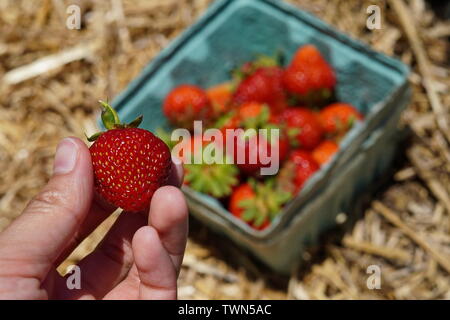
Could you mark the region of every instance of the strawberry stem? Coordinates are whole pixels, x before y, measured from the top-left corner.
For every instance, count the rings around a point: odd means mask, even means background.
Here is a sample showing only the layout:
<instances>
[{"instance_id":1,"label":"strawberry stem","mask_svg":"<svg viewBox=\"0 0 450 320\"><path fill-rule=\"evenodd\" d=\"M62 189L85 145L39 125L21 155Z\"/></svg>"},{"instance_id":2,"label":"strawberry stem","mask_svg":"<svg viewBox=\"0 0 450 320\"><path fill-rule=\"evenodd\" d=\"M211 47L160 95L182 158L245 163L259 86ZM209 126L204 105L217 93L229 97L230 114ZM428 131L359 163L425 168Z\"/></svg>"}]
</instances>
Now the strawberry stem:
<instances>
[{"instance_id":1,"label":"strawberry stem","mask_svg":"<svg viewBox=\"0 0 450 320\"><path fill-rule=\"evenodd\" d=\"M98 138L102 133L103 132L98 132L89 137L85 134L86 137L89 142L93 142L98 139Z\"/></svg>"},{"instance_id":2,"label":"strawberry stem","mask_svg":"<svg viewBox=\"0 0 450 320\"><path fill-rule=\"evenodd\" d=\"M117 113L111 105L107 102L100 100L99 99L99 103L103 106L102 110L101 117L104 127L108 130L114 129L133 128L137 128L141 123L143 119L142 115L139 116L134 120L128 124L122 124ZM98 137L104 132L99 132L89 137L86 134L86 137L89 142L93 142L98 139Z\"/></svg>"},{"instance_id":3,"label":"strawberry stem","mask_svg":"<svg viewBox=\"0 0 450 320\"><path fill-rule=\"evenodd\" d=\"M116 126L121 124L117 113L108 103L101 100L99 100L99 101L103 107L102 113L101 115L102 121L106 129L109 130L115 128Z\"/></svg>"}]
</instances>

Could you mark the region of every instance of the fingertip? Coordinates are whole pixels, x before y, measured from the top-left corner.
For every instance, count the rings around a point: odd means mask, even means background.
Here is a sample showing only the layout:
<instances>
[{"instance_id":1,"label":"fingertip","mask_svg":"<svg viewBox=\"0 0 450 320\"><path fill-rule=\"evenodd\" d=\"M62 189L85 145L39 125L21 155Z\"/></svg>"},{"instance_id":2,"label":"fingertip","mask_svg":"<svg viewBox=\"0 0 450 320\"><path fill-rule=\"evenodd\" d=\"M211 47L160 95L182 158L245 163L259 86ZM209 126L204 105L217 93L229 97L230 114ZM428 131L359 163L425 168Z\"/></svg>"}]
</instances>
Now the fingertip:
<instances>
[{"instance_id":1,"label":"fingertip","mask_svg":"<svg viewBox=\"0 0 450 320\"><path fill-rule=\"evenodd\" d=\"M166 201L169 200L175 201L175 200L184 202L184 195L182 191L178 188L174 186L163 186L155 191L153 198L164 200Z\"/></svg>"},{"instance_id":2,"label":"fingertip","mask_svg":"<svg viewBox=\"0 0 450 320\"><path fill-rule=\"evenodd\" d=\"M56 149L54 164L54 175L63 175L71 173L79 169L87 169L91 168L91 158L89 150L85 144L79 139L75 137L68 137L61 140L58 145Z\"/></svg>"},{"instance_id":3,"label":"fingertip","mask_svg":"<svg viewBox=\"0 0 450 320\"><path fill-rule=\"evenodd\" d=\"M162 255L164 250L159 237L158 233L154 227L148 226L143 226L137 230L133 237L132 242L132 246L133 254L135 261L137 267L140 272L148 272L152 271L153 265L158 263L157 259Z\"/></svg>"},{"instance_id":4,"label":"fingertip","mask_svg":"<svg viewBox=\"0 0 450 320\"><path fill-rule=\"evenodd\" d=\"M77 146L78 150L90 158L90 152L88 146L79 138L74 136L70 136L68 137L63 139L62 141L64 140L68 140L70 141Z\"/></svg>"},{"instance_id":5,"label":"fingertip","mask_svg":"<svg viewBox=\"0 0 450 320\"><path fill-rule=\"evenodd\" d=\"M152 244L155 240L159 240L159 238L158 234L154 228L150 226L144 226L140 228L135 232L135 233L132 240L132 246L133 250L140 250L138 249L143 248L147 247Z\"/></svg>"},{"instance_id":6,"label":"fingertip","mask_svg":"<svg viewBox=\"0 0 450 320\"><path fill-rule=\"evenodd\" d=\"M64 139L69 139L71 140L82 148L84 148L88 149L87 145L79 138L74 136L70 136Z\"/></svg>"},{"instance_id":7,"label":"fingertip","mask_svg":"<svg viewBox=\"0 0 450 320\"><path fill-rule=\"evenodd\" d=\"M78 148L80 155L80 161L82 161L87 163L90 165L92 165L92 163L90 151L88 146L80 139L76 137L71 136L66 139L70 139Z\"/></svg>"},{"instance_id":8,"label":"fingertip","mask_svg":"<svg viewBox=\"0 0 450 320\"><path fill-rule=\"evenodd\" d=\"M183 222L187 219L188 213L188 209L184 195L180 189L173 186L165 186L158 189L155 193L152 199L149 218L154 226L158 227L168 225L178 224Z\"/></svg>"}]
</instances>

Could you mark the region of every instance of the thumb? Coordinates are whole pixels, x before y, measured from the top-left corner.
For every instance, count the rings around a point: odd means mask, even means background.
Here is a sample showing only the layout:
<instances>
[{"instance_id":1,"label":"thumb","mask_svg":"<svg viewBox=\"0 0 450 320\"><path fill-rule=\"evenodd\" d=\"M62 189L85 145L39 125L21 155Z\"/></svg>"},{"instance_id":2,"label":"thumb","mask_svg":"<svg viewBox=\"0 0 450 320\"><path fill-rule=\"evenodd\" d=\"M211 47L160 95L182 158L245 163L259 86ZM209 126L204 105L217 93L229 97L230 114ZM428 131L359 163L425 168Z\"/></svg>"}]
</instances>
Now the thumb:
<instances>
[{"instance_id":1,"label":"thumb","mask_svg":"<svg viewBox=\"0 0 450 320\"><path fill-rule=\"evenodd\" d=\"M93 190L93 174L90 153L85 144L77 138L66 138L58 144L54 165L54 174L48 183L38 195L32 200L24 211L0 236L0 273L10 268L16 272L21 272L19 261L26 261L26 271L30 270L30 264L37 268L31 268L34 276L38 276L42 279L47 273L55 260L63 250L65 246L69 242L84 219L91 205Z\"/></svg>"}]
</instances>

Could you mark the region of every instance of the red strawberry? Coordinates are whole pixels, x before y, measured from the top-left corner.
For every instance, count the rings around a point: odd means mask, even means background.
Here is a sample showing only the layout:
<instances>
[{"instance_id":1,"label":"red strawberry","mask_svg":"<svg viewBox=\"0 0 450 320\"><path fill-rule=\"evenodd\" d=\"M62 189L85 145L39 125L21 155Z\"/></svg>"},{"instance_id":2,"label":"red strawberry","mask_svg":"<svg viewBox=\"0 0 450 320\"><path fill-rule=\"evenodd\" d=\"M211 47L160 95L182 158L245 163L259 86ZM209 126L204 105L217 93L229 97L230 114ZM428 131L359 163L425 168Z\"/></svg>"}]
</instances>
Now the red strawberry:
<instances>
[{"instance_id":1,"label":"red strawberry","mask_svg":"<svg viewBox=\"0 0 450 320\"><path fill-rule=\"evenodd\" d=\"M209 121L213 115L213 108L209 98L205 91L196 86L190 85L181 85L172 90L166 97L164 102L163 111L166 116L173 125L191 129L193 126L193 121L198 120L205 121Z\"/></svg>"},{"instance_id":2,"label":"red strawberry","mask_svg":"<svg viewBox=\"0 0 450 320\"><path fill-rule=\"evenodd\" d=\"M196 191L210 195L216 198L223 198L229 196L234 188L239 182L238 176L239 172L237 167L229 161L227 161L227 156L223 151L223 146L218 145L214 145L214 142L209 142L203 141L201 136L196 136L186 143L185 147L187 152L183 156L183 160L185 172L184 182ZM221 153L218 157L214 157L216 151ZM214 161L219 158L219 162Z\"/></svg>"},{"instance_id":3,"label":"red strawberry","mask_svg":"<svg viewBox=\"0 0 450 320\"><path fill-rule=\"evenodd\" d=\"M227 111L228 107L231 102L232 96L232 84L227 82L214 86L206 90L206 93L212 104L214 111L215 115L220 115Z\"/></svg>"},{"instance_id":4,"label":"red strawberry","mask_svg":"<svg viewBox=\"0 0 450 320\"><path fill-rule=\"evenodd\" d=\"M326 140L322 142L312 151L312 156L317 163L321 165L323 165L328 162L337 151L338 151L339 147L336 143L330 140Z\"/></svg>"},{"instance_id":5,"label":"red strawberry","mask_svg":"<svg viewBox=\"0 0 450 320\"><path fill-rule=\"evenodd\" d=\"M269 124L269 123L276 124L276 118L269 109L266 104L262 104L257 102L248 102L250 103L245 103L236 107L231 111L223 115L216 123L214 127L221 129L231 129L244 128L248 129L252 128L254 129L263 128Z\"/></svg>"},{"instance_id":6,"label":"red strawberry","mask_svg":"<svg viewBox=\"0 0 450 320\"><path fill-rule=\"evenodd\" d=\"M322 67L325 65L327 65L331 68L328 63L323 57L318 49L313 44L309 44L301 47L297 50L293 57L291 61L291 66L298 68L304 67L306 65L313 67ZM320 70L325 71L328 75L330 80L332 80L334 74L333 70ZM329 85L334 85L334 83L330 81Z\"/></svg>"},{"instance_id":7,"label":"red strawberry","mask_svg":"<svg viewBox=\"0 0 450 320\"><path fill-rule=\"evenodd\" d=\"M315 114L308 109L299 107L293 107L287 109L280 114L278 118L278 122L285 125L287 128L289 137L293 139L294 146L300 147L306 149L312 149L318 145L322 139L323 133L322 127Z\"/></svg>"},{"instance_id":8,"label":"red strawberry","mask_svg":"<svg viewBox=\"0 0 450 320\"><path fill-rule=\"evenodd\" d=\"M326 133L330 134L334 134L341 135L348 131L358 119L362 121L363 117L356 108L349 104L343 103L335 103L330 105L329 105L320 111L319 116L323 128Z\"/></svg>"},{"instance_id":9,"label":"red strawberry","mask_svg":"<svg viewBox=\"0 0 450 320\"><path fill-rule=\"evenodd\" d=\"M273 113L278 113L286 107L285 99L285 95L282 83L283 70L279 67L261 67L245 78L240 82L234 94L233 99L234 104L238 105L250 102L267 103L270 107Z\"/></svg>"},{"instance_id":10,"label":"red strawberry","mask_svg":"<svg viewBox=\"0 0 450 320\"><path fill-rule=\"evenodd\" d=\"M248 119L255 119L260 117L263 113L268 111L264 110L265 106L266 105L256 102L248 102L239 106L237 110L238 110L238 115L240 119L244 121Z\"/></svg>"},{"instance_id":11,"label":"red strawberry","mask_svg":"<svg viewBox=\"0 0 450 320\"><path fill-rule=\"evenodd\" d=\"M270 141L270 132L268 137L261 136L258 134L247 136L245 135L249 133L248 128L243 134L239 135L235 140L234 158L237 165L241 171L247 175L259 175L261 169L270 167L272 163L268 163L264 160L265 156L272 159L272 147L275 154L278 152L278 164L281 164L285 159L289 150L289 140L284 136L280 136L278 140Z\"/></svg>"},{"instance_id":12,"label":"red strawberry","mask_svg":"<svg viewBox=\"0 0 450 320\"><path fill-rule=\"evenodd\" d=\"M279 163L285 160L289 150L289 141L283 131L275 124L270 121L271 116L269 108L266 105L252 102L253 103L246 103L238 107L236 111L236 115L238 120L236 124L244 130L234 138L234 159L240 170L248 175L256 175L260 169L264 167L269 167L272 163L264 164L263 156L272 157L272 152L271 148L274 148L274 152L278 152L278 159ZM275 136L271 135L271 129L279 129L279 139L275 139ZM267 135L259 136L258 131L251 132L254 130L263 129L267 129ZM231 123L228 120L228 125Z\"/></svg>"},{"instance_id":13,"label":"red strawberry","mask_svg":"<svg viewBox=\"0 0 450 320\"><path fill-rule=\"evenodd\" d=\"M95 135L87 140L95 142L90 148L94 173L95 189L107 202L126 211L138 212L148 208L152 197L155 191L166 183L171 169L171 157L170 152L166 144L147 130L136 128L141 123L142 117L127 125L121 124L115 111L107 103L101 102L104 107L102 114L102 119L107 131Z\"/></svg>"},{"instance_id":14,"label":"red strawberry","mask_svg":"<svg viewBox=\"0 0 450 320\"><path fill-rule=\"evenodd\" d=\"M322 56L319 50L314 45L305 45L296 52L291 63L285 71L283 77L283 84L287 91L298 96L303 96L303 100L311 101L313 103L318 102L315 100L327 99L331 96L331 92L336 84L336 79L335 74L332 68Z\"/></svg>"},{"instance_id":15,"label":"red strawberry","mask_svg":"<svg viewBox=\"0 0 450 320\"><path fill-rule=\"evenodd\" d=\"M177 142L170 141L171 134L161 129L157 133L172 149L172 154L180 160L183 164L185 173L184 184L189 186L194 190L219 198L223 198L229 196L232 190L239 182L238 178L239 172L238 168L229 159L227 162L227 155L222 151L224 146L208 141L204 140L202 135L195 135ZM216 158L216 151L219 153Z\"/></svg>"},{"instance_id":16,"label":"red strawberry","mask_svg":"<svg viewBox=\"0 0 450 320\"><path fill-rule=\"evenodd\" d=\"M236 217L244 221L257 230L262 230L268 227L272 221L281 210L284 204L286 204L291 198L289 193L278 190L274 187L273 180L270 180L265 183L257 183L253 181L250 181L241 185L234 190L229 201L229 211Z\"/></svg>"},{"instance_id":17,"label":"red strawberry","mask_svg":"<svg viewBox=\"0 0 450 320\"><path fill-rule=\"evenodd\" d=\"M284 166L281 170L279 176L277 177L278 183L282 189L293 194L298 193L302 188L306 181L319 169L319 165L313 158L309 152L302 150L296 150L291 153L289 158L286 162Z\"/></svg>"}]
</instances>

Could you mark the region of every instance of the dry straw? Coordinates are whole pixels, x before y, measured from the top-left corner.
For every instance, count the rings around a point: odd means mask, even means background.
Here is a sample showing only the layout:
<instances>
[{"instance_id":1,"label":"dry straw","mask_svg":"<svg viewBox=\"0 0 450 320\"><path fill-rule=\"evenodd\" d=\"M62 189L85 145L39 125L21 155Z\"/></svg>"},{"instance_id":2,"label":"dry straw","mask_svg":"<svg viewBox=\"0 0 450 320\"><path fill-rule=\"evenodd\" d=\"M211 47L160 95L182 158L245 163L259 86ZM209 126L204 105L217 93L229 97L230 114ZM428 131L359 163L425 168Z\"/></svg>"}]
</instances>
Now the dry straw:
<instances>
[{"instance_id":1,"label":"dry straw","mask_svg":"<svg viewBox=\"0 0 450 320\"><path fill-rule=\"evenodd\" d=\"M205 241L190 240L179 283L181 298L205 299L209 298L294 299L450 299L450 293L450 179L449 174L450 158L448 118L450 99L449 52L450 22L437 18L423 0L362 1L358 0L291 0L294 4L315 14L347 33L390 55L395 55L412 67L413 102L403 114L403 121L412 131L412 140L405 153L406 159L393 176L393 180L376 198L374 203L340 241L327 242L306 269L293 275L288 283L277 287L270 284L268 274L253 276L231 264L231 258L218 254L216 248ZM210 0L153 0L69 1L80 6L83 13L82 30L69 31L65 26L67 1L51 0L30 1L2 0L0 4L0 230L7 226L46 182L50 174L56 144L64 136L73 135L81 137L94 131L98 99L112 98L172 39L193 22L209 4ZM116 213L76 250L65 264L74 262L92 250L117 215ZM378 3L382 9L382 29L370 31L366 28L366 7ZM369 290L366 285L368 265L380 265L382 272L381 290ZM201 230L198 240L210 236L205 230Z\"/></svg>"}]
</instances>

